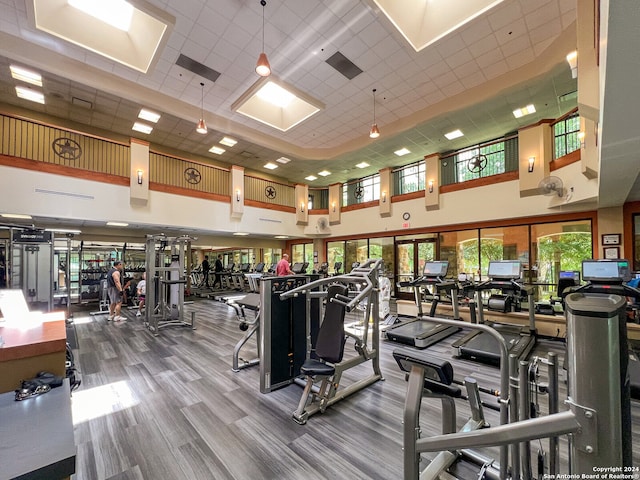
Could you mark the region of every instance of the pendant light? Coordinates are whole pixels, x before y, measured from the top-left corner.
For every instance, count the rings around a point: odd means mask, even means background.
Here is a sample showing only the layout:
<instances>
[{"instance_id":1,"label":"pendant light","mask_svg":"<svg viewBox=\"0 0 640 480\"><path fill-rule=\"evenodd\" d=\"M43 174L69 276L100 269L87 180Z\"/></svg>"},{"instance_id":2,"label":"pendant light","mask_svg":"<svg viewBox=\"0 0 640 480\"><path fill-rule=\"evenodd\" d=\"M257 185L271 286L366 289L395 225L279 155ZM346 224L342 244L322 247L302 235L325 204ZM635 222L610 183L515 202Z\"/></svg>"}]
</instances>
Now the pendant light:
<instances>
[{"instance_id":1,"label":"pendant light","mask_svg":"<svg viewBox=\"0 0 640 480\"><path fill-rule=\"evenodd\" d=\"M372 90L373 94L373 122L372 126L370 130L369 137L373 139L377 138L380 136L380 132L377 125L376 121L375 108L375 94L376 90L375 88Z\"/></svg>"},{"instance_id":2,"label":"pendant light","mask_svg":"<svg viewBox=\"0 0 640 480\"><path fill-rule=\"evenodd\" d=\"M264 51L264 8L266 5L266 0L261 0L260 3L262 6L262 51L259 56L255 69L256 73L262 77L266 77L270 75L271 71L270 65L265 52Z\"/></svg>"},{"instance_id":3,"label":"pendant light","mask_svg":"<svg viewBox=\"0 0 640 480\"><path fill-rule=\"evenodd\" d=\"M196 131L201 134L206 134L208 131L204 118L204 107L203 103L204 89L204 83L200 82L202 92L201 97L201 117L197 124Z\"/></svg>"}]
</instances>

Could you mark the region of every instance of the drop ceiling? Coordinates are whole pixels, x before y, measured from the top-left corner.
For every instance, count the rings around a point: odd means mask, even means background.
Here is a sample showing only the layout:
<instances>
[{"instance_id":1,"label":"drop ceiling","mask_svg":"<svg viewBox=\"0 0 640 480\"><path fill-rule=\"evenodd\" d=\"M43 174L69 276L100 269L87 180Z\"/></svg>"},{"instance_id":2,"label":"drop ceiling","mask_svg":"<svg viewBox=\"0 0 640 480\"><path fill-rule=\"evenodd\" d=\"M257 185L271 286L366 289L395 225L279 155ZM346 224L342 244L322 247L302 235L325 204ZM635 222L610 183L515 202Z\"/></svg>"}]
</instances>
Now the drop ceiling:
<instances>
[{"instance_id":1,"label":"drop ceiling","mask_svg":"<svg viewBox=\"0 0 640 480\"><path fill-rule=\"evenodd\" d=\"M375 173L382 168L415 162L432 153L448 151L501 136L544 118L556 118L575 106L576 84L563 57L575 43L575 2L571 0L505 0L417 52L372 0L300 0L295 2L267 1L265 9L264 46L275 77L324 104L324 109L284 133L233 111L232 106L258 79L253 67L262 48L262 8L259 1L152 0L132 3L150 6L176 20L169 37L146 75L34 28L21 1L3 4L3 19L0 23L0 110L51 121L58 120L85 130L111 132L124 137L137 136L155 147L197 155L217 164L235 164L295 183L323 186ZM46 105L38 105L16 98L8 67L13 62L42 72ZM141 135L130 130L142 106L163 114L150 135ZM362 71L347 76L326 62L339 53ZM176 63L186 56L220 75L206 78ZM381 137L373 141L367 136L373 119L372 88L376 88L376 121L381 131ZM226 135L239 142L219 156L208 152ZM512 111L533 102L537 113L515 120ZM210 131L205 136L194 132L202 107ZM284 156L293 160L273 171L264 170L264 165ZM443 134L459 127L465 136L449 142ZM304 178L326 169L333 174L308 183ZM406 146L412 153L399 158L392 152ZM363 160L371 165L363 170L354 166Z\"/></svg>"}]
</instances>

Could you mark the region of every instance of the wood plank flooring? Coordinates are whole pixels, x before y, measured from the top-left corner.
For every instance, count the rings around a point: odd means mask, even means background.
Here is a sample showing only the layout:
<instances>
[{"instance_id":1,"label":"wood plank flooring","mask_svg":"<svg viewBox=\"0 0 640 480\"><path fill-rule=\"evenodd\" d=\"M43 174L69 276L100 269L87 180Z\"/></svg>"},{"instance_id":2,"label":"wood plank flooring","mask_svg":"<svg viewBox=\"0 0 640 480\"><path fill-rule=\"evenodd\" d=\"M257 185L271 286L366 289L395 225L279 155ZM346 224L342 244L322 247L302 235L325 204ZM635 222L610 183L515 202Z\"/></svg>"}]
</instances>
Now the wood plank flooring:
<instances>
[{"instance_id":1,"label":"wood plank flooring","mask_svg":"<svg viewBox=\"0 0 640 480\"><path fill-rule=\"evenodd\" d=\"M259 394L259 366L231 372L233 347L242 335L232 309L219 301L200 299L186 306L186 314L196 311L196 329L166 328L155 338L134 315L136 310L126 311L127 323L108 323L105 315L91 316L86 312L74 313L78 343L76 362L82 376L82 386L73 395L75 437L78 451L76 480L81 480L280 479L402 479L402 415L406 383L391 354L397 344L381 340L381 367L385 379L329 408L325 413L312 416L306 425L300 426L291 419L303 389L292 385L268 394ZM453 361L457 377L473 375L483 387L498 388L498 372L496 368L451 358L450 345L455 336L431 348L430 352ZM438 434L440 429L439 401L425 400L422 419L423 435ZM634 402L634 460L640 465L640 404ZM345 386L372 371L367 362L342 376ZM535 349L538 355L554 350L564 355L564 346L558 342L543 342ZM255 342L251 341L243 350L245 358L255 357ZM465 404L458 405L459 427L469 413ZM498 413L486 409L486 415L492 424L498 424ZM486 449L485 452L497 457L497 449ZM347 355L354 350L347 342Z\"/></svg>"}]
</instances>

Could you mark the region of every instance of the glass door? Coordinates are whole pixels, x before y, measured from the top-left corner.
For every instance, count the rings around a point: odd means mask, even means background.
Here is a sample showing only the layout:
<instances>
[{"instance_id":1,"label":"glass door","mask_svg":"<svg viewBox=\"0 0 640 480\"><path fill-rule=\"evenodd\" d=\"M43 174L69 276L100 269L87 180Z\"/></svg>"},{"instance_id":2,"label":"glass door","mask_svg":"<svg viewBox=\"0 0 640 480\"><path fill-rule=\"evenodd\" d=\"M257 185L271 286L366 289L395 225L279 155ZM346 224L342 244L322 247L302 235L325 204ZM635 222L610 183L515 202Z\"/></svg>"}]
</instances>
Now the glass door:
<instances>
[{"instance_id":1,"label":"glass door","mask_svg":"<svg viewBox=\"0 0 640 480\"><path fill-rule=\"evenodd\" d=\"M396 243L396 262L397 268L396 275L395 296L399 299L414 300L414 291L412 287L399 287L397 283L409 281L423 274L425 262L436 259L436 238L428 239L404 240Z\"/></svg>"}]
</instances>

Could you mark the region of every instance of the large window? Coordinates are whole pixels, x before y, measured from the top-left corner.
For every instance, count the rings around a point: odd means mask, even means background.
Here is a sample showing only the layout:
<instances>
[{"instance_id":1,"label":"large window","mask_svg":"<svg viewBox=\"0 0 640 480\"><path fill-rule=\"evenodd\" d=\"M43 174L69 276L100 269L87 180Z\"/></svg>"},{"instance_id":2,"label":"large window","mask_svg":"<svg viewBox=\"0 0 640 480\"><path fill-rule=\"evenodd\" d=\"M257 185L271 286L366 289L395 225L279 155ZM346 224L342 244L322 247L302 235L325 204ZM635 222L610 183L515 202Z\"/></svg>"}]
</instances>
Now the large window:
<instances>
[{"instance_id":1,"label":"large window","mask_svg":"<svg viewBox=\"0 0 640 480\"><path fill-rule=\"evenodd\" d=\"M578 137L578 134L580 130L580 119L578 114L576 111L575 113L558 122L553 125L554 137L554 159L557 159L570 153L580 148L580 141Z\"/></svg>"},{"instance_id":2,"label":"large window","mask_svg":"<svg viewBox=\"0 0 640 480\"><path fill-rule=\"evenodd\" d=\"M342 205L345 206L369 202L379 199L380 181L379 173L368 177L362 178L355 182L343 184L343 196Z\"/></svg>"},{"instance_id":3,"label":"large window","mask_svg":"<svg viewBox=\"0 0 640 480\"><path fill-rule=\"evenodd\" d=\"M344 273L345 271L344 267L345 249L345 245L344 241L336 241L332 242L327 242L327 261L329 264L329 274ZM338 263L340 268L335 268Z\"/></svg>"},{"instance_id":4,"label":"large window","mask_svg":"<svg viewBox=\"0 0 640 480\"><path fill-rule=\"evenodd\" d=\"M399 195L418 191L425 190L425 173L426 163L423 161L419 162L419 163L408 165L398 169L393 172L394 184L395 187L394 194Z\"/></svg>"}]
</instances>

